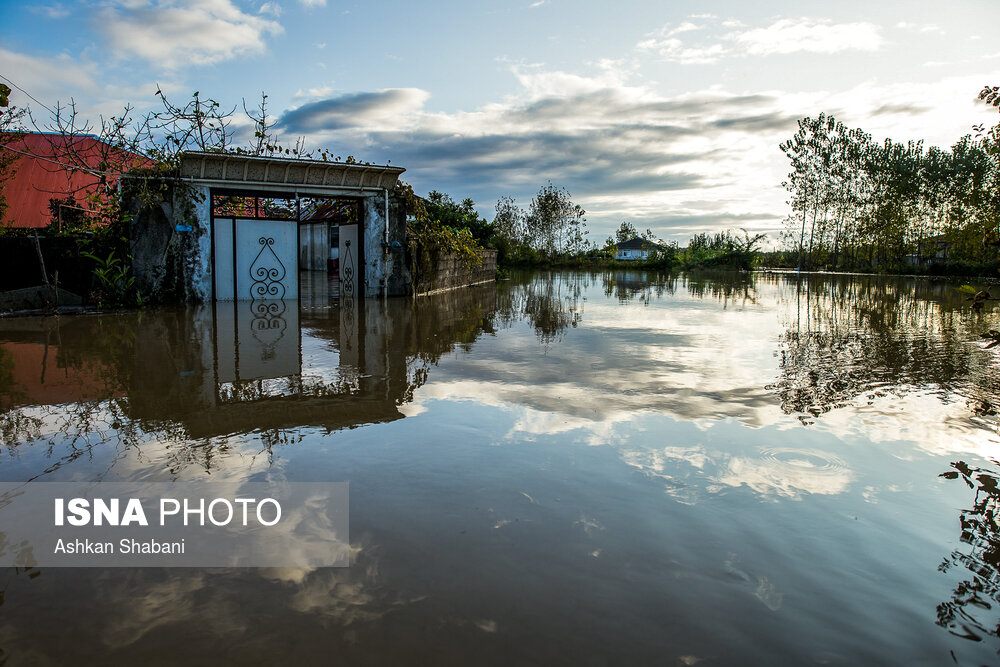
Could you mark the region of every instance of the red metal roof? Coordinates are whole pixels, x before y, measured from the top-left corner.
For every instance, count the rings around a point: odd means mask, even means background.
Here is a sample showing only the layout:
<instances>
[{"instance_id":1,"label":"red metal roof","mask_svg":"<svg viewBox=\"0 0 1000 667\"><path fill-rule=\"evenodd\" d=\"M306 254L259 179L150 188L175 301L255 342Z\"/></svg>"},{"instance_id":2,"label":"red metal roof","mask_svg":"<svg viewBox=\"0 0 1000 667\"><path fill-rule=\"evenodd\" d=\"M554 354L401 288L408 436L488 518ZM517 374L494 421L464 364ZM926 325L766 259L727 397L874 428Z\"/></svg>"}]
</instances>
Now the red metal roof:
<instances>
[{"instance_id":1,"label":"red metal roof","mask_svg":"<svg viewBox=\"0 0 1000 667\"><path fill-rule=\"evenodd\" d=\"M58 134L29 133L4 144L0 151L14 154L13 174L0 183L8 205L2 221L4 226L35 228L46 227L52 219L48 204L51 198L64 198L71 193L82 206L86 195L100 192L101 174L73 169L67 154L71 150L92 170L99 172L109 169L102 161L110 147L91 136L78 136L72 139ZM149 165L149 160L136 154L124 153L130 158L131 166ZM110 173L106 178L113 186L118 178Z\"/></svg>"}]
</instances>

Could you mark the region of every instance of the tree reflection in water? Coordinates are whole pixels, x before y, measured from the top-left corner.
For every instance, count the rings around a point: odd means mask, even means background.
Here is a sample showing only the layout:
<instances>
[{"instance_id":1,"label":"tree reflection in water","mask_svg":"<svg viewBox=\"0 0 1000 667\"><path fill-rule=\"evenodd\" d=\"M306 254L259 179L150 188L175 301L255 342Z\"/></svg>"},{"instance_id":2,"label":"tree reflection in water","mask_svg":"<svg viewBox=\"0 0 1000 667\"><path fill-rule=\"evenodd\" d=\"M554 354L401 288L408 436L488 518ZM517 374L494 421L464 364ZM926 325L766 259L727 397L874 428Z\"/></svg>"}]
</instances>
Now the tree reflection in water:
<instances>
[{"instance_id":1,"label":"tree reflection in water","mask_svg":"<svg viewBox=\"0 0 1000 667\"><path fill-rule=\"evenodd\" d=\"M733 303L740 307L757 302L752 275L721 272L706 272L695 274L670 274L656 271L636 270L617 270L597 272L515 272L511 279L497 291L497 309L493 320L497 328L508 328L521 321L527 321L534 329L537 338L544 344L560 341L566 329L578 327L583 320L586 300L584 293L599 281L605 296L614 297L620 304L633 303L649 305L653 300L675 295L679 287L687 290L690 295L698 299L713 298L722 302L724 308Z\"/></svg>"},{"instance_id":2,"label":"tree reflection in water","mask_svg":"<svg viewBox=\"0 0 1000 667\"><path fill-rule=\"evenodd\" d=\"M110 460L107 473L128 456L151 464L173 479L218 469L228 457L272 464L276 450L302 440L301 426L315 426L328 432L403 418L398 406L413 400L414 392L427 381L431 366L457 346L468 348L479 336L493 331L495 290L490 285L411 300L364 301L346 319L338 305L287 315L289 329L276 344L239 333L241 312L230 303L217 308L157 309L137 314L109 315L63 319L22 318L0 322L0 431L4 438L0 454L17 458L23 446L45 450L46 466L32 470L31 480L46 476L77 460ZM319 351L303 361L303 340ZM344 322L357 323L347 332Z\"/></svg>"},{"instance_id":3,"label":"tree reflection in water","mask_svg":"<svg viewBox=\"0 0 1000 667\"><path fill-rule=\"evenodd\" d=\"M508 328L526 319L534 329L536 335L543 345L558 341L566 329L577 327L582 320L584 309L584 292L593 282L594 274L582 273L517 273L497 291L497 307L492 320L497 329Z\"/></svg>"},{"instance_id":4,"label":"tree reflection in water","mask_svg":"<svg viewBox=\"0 0 1000 667\"><path fill-rule=\"evenodd\" d=\"M868 276L793 276L769 275L760 278L785 285L783 333L780 342L780 376L766 388L777 394L784 412L798 415L806 423L826 412L862 400L870 404L878 397L920 390L932 390L944 394L960 388L972 404L986 401L1000 390L991 368L993 356L974 344L984 326L983 316L962 308L963 296L950 285L922 280Z\"/></svg>"},{"instance_id":5,"label":"tree reflection in water","mask_svg":"<svg viewBox=\"0 0 1000 667\"><path fill-rule=\"evenodd\" d=\"M636 301L646 304L654 297L659 298L666 294L674 294L677 283L677 276L649 271L618 270L605 272L600 275L605 296L613 296L621 303Z\"/></svg>"},{"instance_id":6,"label":"tree reflection in water","mask_svg":"<svg viewBox=\"0 0 1000 667\"><path fill-rule=\"evenodd\" d=\"M971 577L960 582L952 594L952 599L937 606L937 623L957 636L978 642L987 636L1000 637L1000 527L997 514L1000 506L1000 472L972 467L962 461L951 463L953 470L940 474L947 479L962 479L975 493L972 508L961 511L960 518L961 532L960 539L965 547L954 550L939 566L939 571L946 572L957 566L965 568Z\"/></svg>"},{"instance_id":7,"label":"tree reflection in water","mask_svg":"<svg viewBox=\"0 0 1000 667\"><path fill-rule=\"evenodd\" d=\"M866 445L876 423L839 442L833 409L884 392L947 392L976 402L981 419L991 418L997 358L977 340L994 315L972 313L950 286L894 278L665 274L626 271L542 273L414 300L361 302L348 317L338 305L302 309L272 350L252 336L225 336L189 311L150 310L139 316L73 318L50 330L26 320L0 323L0 419L6 419L1 474L96 477L248 479L258 474L355 475L368 484L352 568L295 573L126 571L77 575L52 571L28 584L42 594L23 594L32 572L7 571L9 632L0 639L22 649L33 644L84 663L106 649L115 663L141 662L181 631L194 638L183 646L280 663L294 649L386 662L395 639L403 656L426 644L427 618L449 638L468 627L481 654L483 618L502 648L531 633L545 647L595 618L593 641L651 648L630 662L669 662L672 656L653 643L676 618L704 627L705 656L720 645L738 655L758 618L761 655L777 647L799 650L799 660L870 664L887 635L910 652L877 656L903 664L927 646L990 649L929 628L931 607L954 592L938 609L938 623L960 637L987 640L999 634L1000 584L999 473L957 462L946 476L966 481L976 497L961 515L962 541L928 582L927 568L953 549L951 516L934 536L915 535L920 557L904 568L880 556L892 532L860 533L849 517L869 493L909 485L930 502L919 486L954 457L897 466L897 443ZM871 513L894 527L912 497L886 495ZM43 364L69 378L65 394L40 394ZM525 564L537 569L534 590L508 592ZM559 603L581 590L580 575L602 583L571 609ZM327 438L327 433L406 417L406 423ZM75 613L89 621L58 637L50 629ZM901 400L902 418L929 425L938 414L917 415ZM833 429L801 428L796 417L829 419ZM540 625L535 611L547 603L557 626ZM899 581L912 585L914 605L900 603ZM494 446L494 434L510 428L512 446ZM772 447L770 437L803 440L792 447ZM535 504L536 486L559 502ZM875 593L893 607L868 606ZM484 610L513 609L495 621ZM935 423L929 434L956 433ZM745 563L733 574L736 551Z\"/></svg>"}]
</instances>

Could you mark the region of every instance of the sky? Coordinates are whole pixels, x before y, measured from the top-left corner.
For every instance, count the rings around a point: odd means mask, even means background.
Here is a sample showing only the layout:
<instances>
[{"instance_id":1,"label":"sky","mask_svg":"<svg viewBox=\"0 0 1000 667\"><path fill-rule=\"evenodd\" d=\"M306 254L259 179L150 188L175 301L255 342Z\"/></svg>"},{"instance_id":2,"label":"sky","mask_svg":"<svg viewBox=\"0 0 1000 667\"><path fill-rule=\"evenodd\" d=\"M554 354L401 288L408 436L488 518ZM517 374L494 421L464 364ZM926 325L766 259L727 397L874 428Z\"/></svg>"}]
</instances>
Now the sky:
<instances>
[{"instance_id":1,"label":"sky","mask_svg":"<svg viewBox=\"0 0 1000 667\"><path fill-rule=\"evenodd\" d=\"M695 232L745 229L768 234L772 248L789 210L782 184L790 167L777 145L795 132L797 119L824 112L876 136L948 147L978 123L997 123L1000 116L975 98L985 84L1000 85L999 2L992 0L941 2L730 2L551 0L435 2L304 0L109 0L19 3L0 0L0 73L39 101L15 89L11 102L29 107L42 123L50 107L73 100L84 118L117 115L127 103L140 112L156 108L158 87L174 103L184 103L195 90L230 107L254 106L265 91L281 142L328 149L335 155L407 168L402 178L420 195L436 189L460 200L470 196L485 219L492 219L498 197L512 195L523 208L547 182L566 189L586 211L591 240L599 244L624 220L663 239L685 242Z\"/></svg>"}]
</instances>

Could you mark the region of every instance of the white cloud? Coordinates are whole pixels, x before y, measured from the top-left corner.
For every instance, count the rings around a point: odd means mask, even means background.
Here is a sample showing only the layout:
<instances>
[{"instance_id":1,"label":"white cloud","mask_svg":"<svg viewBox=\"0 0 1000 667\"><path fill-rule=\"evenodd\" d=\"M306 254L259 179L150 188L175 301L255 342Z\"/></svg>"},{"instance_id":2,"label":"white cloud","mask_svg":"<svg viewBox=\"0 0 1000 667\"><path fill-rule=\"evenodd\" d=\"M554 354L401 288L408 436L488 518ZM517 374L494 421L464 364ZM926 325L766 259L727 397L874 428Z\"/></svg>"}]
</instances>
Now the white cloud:
<instances>
[{"instance_id":1,"label":"white cloud","mask_svg":"<svg viewBox=\"0 0 1000 667\"><path fill-rule=\"evenodd\" d=\"M29 106L39 125L44 127L49 121L50 113L43 106L54 109L58 102L65 107L71 99L75 101L79 119L90 121L92 127L102 115L106 117L120 115L127 104L133 108L132 117L139 117L159 102L153 95L158 86L166 94L172 97L189 93L190 89L170 79L159 82L138 80L127 84L106 80L98 63L82 58L73 58L65 54L48 57L32 56L0 48L0 71L41 102L31 100L19 90L15 89L10 101L20 107Z\"/></svg>"},{"instance_id":2,"label":"white cloud","mask_svg":"<svg viewBox=\"0 0 1000 667\"><path fill-rule=\"evenodd\" d=\"M577 95L613 88L624 94L643 94L642 89L627 86L625 82L629 76L629 69L623 61L604 59L596 64L600 72L593 76L584 76L561 71L547 70L541 65L512 64L510 70L521 84L531 99Z\"/></svg>"},{"instance_id":3,"label":"white cloud","mask_svg":"<svg viewBox=\"0 0 1000 667\"><path fill-rule=\"evenodd\" d=\"M798 52L832 53L849 50L875 51L879 49L883 43L878 27L870 23L851 23L833 24L829 22L807 19L782 19L765 28L759 28L729 35L725 37L736 44L740 50L750 55L788 54Z\"/></svg>"},{"instance_id":4,"label":"white cloud","mask_svg":"<svg viewBox=\"0 0 1000 667\"><path fill-rule=\"evenodd\" d=\"M276 17L280 17L283 10L282 9L281 5L274 2L266 2L261 5L259 10L259 14L270 14Z\"/></svg>"},{"instance_id":5,"label":"white cloud","mask_svg":"<svg viewBox=\"0 0 1000 667\"><path fill-rule=\"evenodd\" d=\"M716 34L696 43L685 42L683 34L704 30L707 26L685 22L676 26L666 25L654 34L636 45L637 51L657 53L663 60L685 64L711 64L725 57L758 56L803 52L830 53L852 50L874 51L880 48L883 43L878 27L870 23L845 23L835 24L825 20L803 18L799 19L781 19L765 27L739 30L743 25L737 21L722 21L719 26L730 29L729 33Z\"/></svg>"},{"instance_id":6,"label":"white cloud","mask_svg":"<svg viewBox=\"0 0 1000 667\"><path fill-rule=\"evenodd\" d=\"M683 22L675 28L671 29L668 34L671 35L699 30L703 27L693 23L689 22Z\"/></svg>"},{"instance_id":7,"label":"white cloud","mask_svg":"<svg viewBox=\"0 0 1000 667\"><path fill-rule=\"evenodd\" d=\"M299 0L302 5L308 7L326 7L326 0Z\"/></svg>"},{"instance_id":8,"label":"white cloud","mask_svg":"<svg viewBox=\"0 0 1000 667\"><path fill-rule=\"evenodd\" d=\"M920 33L938 33L943 34L944 31L939 26L932 24L917 24L904 21L897 23L896 27L903 30Z\"/></svg>"},{"instance_id":9,"label":"white cloud","mask_svg":"<svg viewBox=\"0 0 1000 667\"><path fill-rule=\"evenodd\" d=\"M311 88L305 91L301 89L297 90L293 97L297 99L310 98L323 98L328 97L334 93L335 89L331 86L320 86Z\"/></svg>"},{"instance_id":10,"label":"white cloud","mask_svg":"<svg viewBox=\"0 0 1000 667\"><path fill-rule=\"evenodd\" d=\"M43 13L50 19L61 19L70 15L70 10L61 3L57 2L52 5L46 6L43 5L33 8L33 10Z\"/></svg>"},{"instance_id":11,"label":"white cloud","mask_svg":"<svg viewBox=\"0 0 1000 667\"><path fill-rule=\"evenodd\" d=\"M0 48L0 70L13 79L15 83L47 106L54 108L57 102L66 101L71 97L89 93L98 88L97 79L98 71L94 63L80 62L64 54L50 58L36 57ZM36 112L44 113L37 103L30 101L20 90L15 90L10 102L20 107L29 106Z\"/></svg>"},{"instance_id":12,"label":"white cloud","mask_svg":"<svg viewBox=\"0 0 1000 667\"><path fill-rule=\"evenodd\" d=\"M639 50L656 52L662 59L683 64L710 64L715 62L729 54L730 50L722 44L717 43L702 47L686 47L680 39L674 38L652 39L641 42L636 46Z\"/></svg>"},{"instance_id":13,"label":"white cloud","mask_svg":"<svg viewBox=\"0 0 1000 667\"><path fill-rule=\"evenodd\" d=\"M265 50L265 35L283 32L282 26L276 22L244 13L228 0L180 0L173 2L166 0L138 0L131 2L118 2L97 13L97 24L113 48L123 54L130 54L170 68L191 64L209 64Z\"/></svg>"},{"instance_id":14,"label":"white cloud","mask_svg":"<svg viewBox=\"0 0 1000 667\"><path fill-rule=\"evenodd\" d=\"M878 140L889 137L895 141L922 140L928 145L949 147L963 135L969 133L973 124L994 117L996 113L975 99L982 86L983 73L973 73L967 75L943 78L932 82L901 81L888 84L866 81L846 90L809 95L800 98L802 107L829 111L850 126L859 127L871 133Z\"/></svg>"}]
</instances>

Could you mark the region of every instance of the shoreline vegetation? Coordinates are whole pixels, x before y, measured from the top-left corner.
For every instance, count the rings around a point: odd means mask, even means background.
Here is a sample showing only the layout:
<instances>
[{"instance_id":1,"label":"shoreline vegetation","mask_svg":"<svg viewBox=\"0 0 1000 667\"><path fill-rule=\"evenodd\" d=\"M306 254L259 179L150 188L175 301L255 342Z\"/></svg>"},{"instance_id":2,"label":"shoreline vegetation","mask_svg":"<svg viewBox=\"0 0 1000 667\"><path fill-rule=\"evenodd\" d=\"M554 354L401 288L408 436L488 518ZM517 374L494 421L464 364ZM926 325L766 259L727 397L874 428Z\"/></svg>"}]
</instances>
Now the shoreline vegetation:
<instances>
[{"instance_id":1,"label":"shoreline vegetation","mask_svg":"<svg viewBox=\"0 0 1000 667\"><path fill-rule=\"evenodd\" d=\"M524 268L575 268L615 266L665 270L703 268L746 270L753 268L759 252L758 246L767 236L763 234L751 235L747 230L695 234L685 247L659 241L651 229L641 233L628 221L622 221L613 237L608 237L601 246L589 240L584 208L572 201L569 191L549 183L541 187L526 209L519 207L513 197L502 197L497 201L495 219L491 222L478 216L473 199L467 198L459 203L447 194L431 191L426 198L415 197L409 185L398 186L407 205L410 235L432 252L453 252L474 263L481 249L497 250L499 269ZM645 259L627 260L614 259L617 244L636 240L646 254Z\"/></svg>"},{"instance_id":2,"label":"shoreline vegetation","mask_svg":"<svg viewBox=\"0 0 1000 667\"><path fill-rule=\"evenodd\" d=\"M979 125L948 149L924 148L922 142L876 141L861 129L852 129L827 114L799 120L797 133L779 146L790 161L791 171L783 186L788 192L791 211L779 236L783 249L764 251L757 247L767 237L741 230L743 238L729 230L713 234L695 234L686 246L658 241L651 229L640 235L627 219L602 246L589 241L583 207L572 202L569 192L548 182L523 210L511 196L499 198L493 223L477 217L471 198L458 204L445 194L430 192L427 218L448 229L464 228L476 247L497 249L499 268L541 268L628 267L665 270L702 268L744 270L764 268L939 277L987 277L1000 275L1000 123L991 128ZM641 238L648 258L627 261L615 260L616 244ZM978 99L1000 110L1000 87L983 87Z\"/></svg>"},{"instance_id":3,"label":"shoreline vegetation","mask_svg":"<svg viewBox=\"0 0 1000 667\"><path fill-rule=\"evenodd\" d=\"M973 127L974 133L963 136L949 148L925 147L922 142L898 143L889 137L880 143L860 128L851 128L822 112L818 117L799 120L796 134L779 145L792 167L783 186L788 192L791 210L780 237L785 249L761 256L761 263L804 269L823 268L839 270L928 275L957 275L998 274L1000 259L1000 124L987 130L983 125ZM987 86L979 94L979 99L1000 110L1000 89Z\"/></svg>"},{"instance_id":4,"label":"shoreline vegetation","mask_svg":"<svg viewBox=\"0 0 1000 667\"><path fill-rule=\"evenodd\" d=\"M782 249L763 251L766 235L743 230L693 234L686 246L660 241L651 229L641 232L627 219L602 244L589 239L585 211L564 188L547 181L524 208L512 196L499 197L492 222L480 217L473 199L457 200L433 189L426 197L417 196L410 185L399 181L394 194L406 209L408 250L421 260L452 252L471 264L479 264L482 249L497 250L499 272L517 268L628 268L666 270L718 269L746 271L765 268L878 274L971 277L1000 275L1000 126L977 126L948 149L924 148L922 142L876 141L862 129L852 128L822 113L816 118L802 118L794 136L779 145L792 166L785 186L791 211L779 236ZM49 124L32 130L52 134L64 148L58 159L78 171L95 174L93 187L51 199L52 223L45 233L76 238L78 255L88 261L98 309L142 306L145 300L134 285L126 237L130 213L124 209L117 182L125 173L152 172L163 179L174 176L180 153L189 149L261 156L277 155L339 161L328 151L306 151L303 138L287 149L278 144L265 94L256 109L243 108L255 131L247 146L234 146L230 124L234 113L196 92L185 105L173 105L157 90L163 109L135 119L130 105L97 128L77 117L76 106L58 107ZM0 136L5 144L28 132L26 110L9 104L10 89L0 84ZM91 132L104 151L98 172L88 167L88 157L74 149L76 138ZM1000 111L1000 87L984 87L978 98ZM0 235L38 238L38 230L20 230L0 225ZM641 251L642 259L616 259L619 244ZM16 167L11 154L0 156L0 178ZM164 198L163 192L150 186L139 194L153 202ZM7 207L0 188L0 217ZM358 163L351 155L344 162Z\"/></svg>"}]
</instances>

